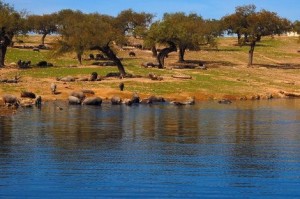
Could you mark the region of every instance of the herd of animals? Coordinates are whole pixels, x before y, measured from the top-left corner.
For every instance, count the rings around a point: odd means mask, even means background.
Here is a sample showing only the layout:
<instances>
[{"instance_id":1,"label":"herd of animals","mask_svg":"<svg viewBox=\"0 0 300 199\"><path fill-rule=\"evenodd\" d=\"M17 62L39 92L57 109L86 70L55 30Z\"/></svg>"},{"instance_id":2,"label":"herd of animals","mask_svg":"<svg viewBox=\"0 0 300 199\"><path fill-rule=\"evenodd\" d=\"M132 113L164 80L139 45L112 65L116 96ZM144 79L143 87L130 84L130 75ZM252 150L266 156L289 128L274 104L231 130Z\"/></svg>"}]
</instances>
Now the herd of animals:
<instances>
[{"instance_id":1,"label":"herd of animals","mask_svg":"<svg viewBox=\"0 0 300 199\"><path fill-rule=\"evenodd\" d=\"M18 108L19 106L24 107L30 107L35 106L40 107L42 104L42 97L37 95L32 92L26 91L22 91L21 94L22 101L17 96L9 94L2 95L2 98L4 103L7 107ZM95 94L92 90L82 90L78 91L72 91L68 97L68 103L71 105L88 105L101 106L103 100L99 97L91 96ZM166 102L164 98L162 97L151 96L145 99L140 99L138 94L134 93L131 99L122 99L117 96L111 97L110 101L112 105L119 105L124 104L130 106L134 104L150 104L155 103ZM176 101L172 101L168 103L179 106L182 105L191 105L195 104L195 98L191 98L186 101L182 102ZM57 94L57 86L55 83L51 83L50 88L51 92L53 95ZM125 86L122 81L119 85L120 91L123 91ZM32 100L22 100L27 98Z\"/></svg>"}]
</instances>

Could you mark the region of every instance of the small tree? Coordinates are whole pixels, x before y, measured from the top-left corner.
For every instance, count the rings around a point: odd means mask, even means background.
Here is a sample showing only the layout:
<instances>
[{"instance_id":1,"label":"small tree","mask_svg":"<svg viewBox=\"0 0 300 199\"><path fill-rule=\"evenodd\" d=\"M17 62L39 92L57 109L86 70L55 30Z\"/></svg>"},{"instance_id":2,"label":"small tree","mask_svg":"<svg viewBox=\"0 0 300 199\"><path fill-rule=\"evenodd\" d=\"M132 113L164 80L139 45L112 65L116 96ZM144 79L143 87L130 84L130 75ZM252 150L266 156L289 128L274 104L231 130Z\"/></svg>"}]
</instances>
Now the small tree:
<instances>
[{"instance_id":1,"label":"small tree","mask_svg":"<svg viewBox=\"0 0 300 199\"><path fill-rule=\"evenodd\" d=\"M88 50L89 46L89 37L87 29L88 27L88 21L86 15L79 11L65 10L61 10L57 15L59 20L58 21L58 31L61 35L62 36L60 40L58 41L59 47L57 51L57 54L63 54L69 52L75 52L79 63L82 64L82 56L85 50Z\"/></svg>"},{"instance_id":2,"label":"small tree","mask_svg":"<svg viewBox=\"0 0 300 199\"><path fill-rule=\"evenodd\" d=\"M281 34L287 31L291 28L291 24L287 19L279 17L276 12L271 12L264 10L257 12L255 11L256 7L253 5L249 5L245 6L240 6L236 8L236 12L234 14L228 15L222 18L224 29L228 31L229 35L234 33L238 35L239 44L242 45L249 43L250 47L249 54L248 66L251 66L253 63L254 50L257 42L259 42L263 36L271 36L277 34ZM241 36L244 35L244 38Z\"/></svg>"},{"instance_id":3,"label":"small tree","mask_svg":"<svg viewBox=\"0 0 300 199\"><path fill-rule=\"evenodd\" d=\"M217 47L217 43L215 39L216 37L223 36L223 31L222 24L220 20L210 19L204 21L203 31L204 39L205 43L203 44L208 45L209 45L212 47Z\"/></svg>"},{"instance_id":4,"label":"small tree","mask_svg":"<svg viewBox=\"0 0 300 199\"><path fill-rule=\"evenodd\" d=\"M293 24L293 31L298 32L296 33L300 34L300 21L296 20Z\"/></svg>"},{"instance_id":5,"label":"small tree","mask_svg":"<svg viewBox=\"0 0 300 199\"><path fill-rule=\"evenodd\" d=\"M200 44L204 37L203 30L204 23L203 18L195 14L186 15L183 13L175 13L173 14L165 14L162 21L160 21L152 25L147 36L146 41L147 42L153 45L155 43L167 44L169 46L162 50L157 56L157 59L159 63L159 67L162 68L164 65L164 58L171 52L177 51L177 47L179 50L179 62L183 62L186 49L189 48L198 48Z\"/></svg>"},{"instance_id":6,"label":"small tree","mask_svg":"<svg viewBox=\"0 0 300 199\"><path fill-rule=\"evenodd\" d=\"M45 43L45 39L47 35L57 32L57 18L56 14L46 14L44 15L32 15L28 16L27 20L28 26L30 29L32 31L38 34L42 34L41 43L43 46Z\"/></svg>"},{"instance_id":7,"label":"small tree","mask_svg":"<svg viewBox=\"0 0 300 199\"><path fill-rule=\"evenodd\" d=\"M125 76L126 74L125 70L120 60L116 55L112 48L113 42L118 43L125 41L124 35L122 31L116 27L115 19L112 17L96 13L92 14L85 14L78 11L67 10L63 10L58 13L59 23L58 30L62 37L59 43L59 48L58 52L62 53L67 52L76 52L78 60L81 64L81 58L84 51L89 50L98 50L102 52L117 65L119 71L122 76Z\"/></svg>"},{"instance_id":8,"label":"small tree","mask_svg":"<svg viewBox=\"0 0 300 199\"><path fill-rule=\"evenodd\" d=\"M297 32L299 34L300 34L300 21L296 20L293 24L293 30ZM300 36L299 36L298 43L300 43Z\"/></svg>"},{"instance_id":9,"label":"small tree","mask_svg":"<svg viewBox=\"0 0 300 199\"><path fill-rule=\"evenodd\" d=\"M253 63L253 59L254 51L256 44L257 41L260 41L261 37L266 36L271 36L277 34L281 34L291 29L290 23L287 19L279 17L276 12L271 12L264 10L261 11L256 13L250 14L247 18L248 27L245 31L249 36L249 40L250 46L249 55L248 66L251 66Z\"/></svg>"},{"instance_id":10,"label":"small tree","mask_svg":"<svg viewBox=\"0 0 300 199\"><path fill-rule=\"evenodd\" d=\"M126 76L125 68L124 67L120 60L116 55L116 54L113 49L113 45L116 44L121 44L125 43L126 39L124 34L116 22L116 19L110 16L105 15L101 15L97 13L89 15L89 19L90 23L89 23L90 45L91 49L100 51L103 53L117 65L119 71L121 76Z\"/></svg>"},{"instance_id":11,"label":"small tree","mask_svg":"<svg viewBox=\"0 0 300 199\"><path fill-rule=\"evenodd\" d=\"M12 42L13 36L24 31L24 19L21 14L14 10L14 8L0 0L0 67L3 67L4 65L7 48Z\"/></svg>"}]
</instances>

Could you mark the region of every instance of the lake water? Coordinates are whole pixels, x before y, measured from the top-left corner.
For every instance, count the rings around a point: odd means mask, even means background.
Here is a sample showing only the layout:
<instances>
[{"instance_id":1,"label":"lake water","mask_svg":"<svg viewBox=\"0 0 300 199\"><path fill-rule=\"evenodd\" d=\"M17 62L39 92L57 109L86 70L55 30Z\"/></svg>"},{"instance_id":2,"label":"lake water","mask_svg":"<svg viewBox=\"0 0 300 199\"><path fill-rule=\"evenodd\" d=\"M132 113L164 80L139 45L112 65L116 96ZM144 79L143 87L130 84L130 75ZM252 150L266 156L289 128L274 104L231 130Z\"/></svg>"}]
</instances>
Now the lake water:
<instances>
[{"instance_id":1,"label":"lake water","mask_svg":"<svg viewBox=\"0 0 300 199\"><path fill-rule=\"evenodd\" d=\"M11 117L0 117L0 198L100 198L104 197L115 198L125 197L132 198L194 198L198 197L229 198L300 198L300 100L273 100L272 101L236 102L230 105L223 105L212 102L199 103L195 106L177 107L169 105L112 106L106 103L101 107L92 107L70 106L62 102L44 104L41 110L36 108L23 110ZM56 109L57 105L63 107L63 110Z\"/></svg>"}]
</instances>

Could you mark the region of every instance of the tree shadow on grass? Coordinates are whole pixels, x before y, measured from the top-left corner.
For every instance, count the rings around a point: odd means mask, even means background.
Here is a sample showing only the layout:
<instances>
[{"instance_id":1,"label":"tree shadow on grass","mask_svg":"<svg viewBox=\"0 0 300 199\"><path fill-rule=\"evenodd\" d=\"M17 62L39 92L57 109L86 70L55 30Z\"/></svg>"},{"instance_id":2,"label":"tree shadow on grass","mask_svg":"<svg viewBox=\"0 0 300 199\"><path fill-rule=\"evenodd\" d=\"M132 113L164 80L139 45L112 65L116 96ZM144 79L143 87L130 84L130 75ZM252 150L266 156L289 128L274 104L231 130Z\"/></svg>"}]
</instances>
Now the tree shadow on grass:
<instances>
[{"instance_id":1,"label":"tree shadow on grass","mask_svg":"<svg viewBox=\"0 0 300 199\"><path fill-rule=\"evenodd\" d=\"M213 68L217 68L221 66L232 67L237 65L239 65L229 61L210 61L194 60L186 60L182 63L192 64L196 64L201 66L202 65L206 65L208 67Z\"/></svg>"},{"instance_id":2,"label":"tree shadow on grass","mask_svg":"<svg viewBox=\"0 0 300 199\"><path fill-rule=\"evenodd\" d=\"M300 69L300 64L288 63L282 63L280 64L253 64L253 66L262 67L273 69L287 69L285 70L292 69Z\"/></svg>"},{"instance_id":3,"label":"tree shadow on grass","mask_svg":"<svg viewBox=\"0 0 300 199\"><path fill-rule=\"evenodd\" d=\"M240 48L233 49L227 48L229 49L224 48L226 49L203 49L203 51L214 52L235 52L242 51L242 49Z\"/></svg>"}]
</instances>

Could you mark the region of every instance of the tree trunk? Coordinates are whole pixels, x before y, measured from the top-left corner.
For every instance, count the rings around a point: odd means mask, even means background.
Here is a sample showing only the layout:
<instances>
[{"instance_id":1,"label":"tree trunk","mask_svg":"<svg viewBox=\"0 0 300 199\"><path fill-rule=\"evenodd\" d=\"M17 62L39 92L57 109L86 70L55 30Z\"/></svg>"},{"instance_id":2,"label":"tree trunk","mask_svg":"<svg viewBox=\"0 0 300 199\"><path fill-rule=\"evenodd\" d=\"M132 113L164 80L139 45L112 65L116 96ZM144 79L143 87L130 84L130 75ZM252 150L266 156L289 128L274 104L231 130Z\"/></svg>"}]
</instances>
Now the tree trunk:
<instances>
[{"instance_id":1,"label":"tree trunk","mask_svg":"<svg viewBox=\"0 0 300 199\"><path fill-rule=\"evenodd\" d=\"M186 48L187 47L180 46L179 49L179 62L184 62L185 60L184 61L184 56Z\"/></svg>"},{"instance_id":2,"label":"tree trunk","mask_svg":"<svg viewBox=\"0 0 300 199\"><path fill-rule=\"evenodd\" d=\"M237 35L238 39L238 44L241 44L241 35L238 31Z\"/></svg>"},{"instance_id":3,"label":"tree trunk","mask_svg":"<svg viewBox=\"0 0 300 199\"><path fill-rule=\"evenodd\" d=\"M47 33L44 33L42 36L41 41L41 45L44 45L45 43L45 39L47 35Z\"/></svg>"},{"instance_id":4,"label":"tree trunk","mask_svg":"<svg viewBox=\"0 0 300 199\"><path fill-rule=\"evenodd\" d=\"M260 42L261 40L261 35L257 35L257 42Z\"/></svg>"},{"instance_id":5,"label":"tree trunk","mask_svg":"<svg viewBox=\"0 0 300 199\"><path fill-rule=\"evenodd\" d=\"M11 39L13 36L12 32L11 34L6 33L5 28L2 28L0 32L0 67L3 67L5 62L5 55L6 57L7 48L10 44L11 43Z\"/></svg>"},{"instance_id":6,"label":"tree trunk","mask_svg":"<svg viewBox=\"0 0 300 199\"><path fill-rule=\"evenodd\" d=\"M246 33L244 34L245 40L244 38L245 42L249 42L248 38L248 34Z\"/></svg>"},{"instance_id":7,"label":"tree trunk","mask_svg":"<svg viewBox=\"0 0 300 199\"><path fill-rule=\"evenodd\" d=\"M155 46L156 45L152 46L151 51L152 51L152 55L153 57L157 57L157 50Z\"/></svg>"},{"instance_id":8,"label":"tree trunk","mask_svg":"<svg viewBox=\"0 0 300 199\"><path fill-rule=\"evenodd\" d=\"M3 67L4 66L4 62L5 56L3 52L3 48L5 47L0 44L0 67Z\"/></svg>"},{"instance_id":9,"label":"tree trunk","mask_svg":"<svg viewBox=\"0 0 300 199\"><path fill-rule=\"evenodd\" d=\"M82 64L82 54L81 53L77 53L77 59L80 64L81 66Z\"/></svg>"},{"instance_id":10,"label":"tree trunk","mask_svg":"<svg viewBox=\"0 0 300 199\"><path fill-rule=\"evenodd\" d=\"M170 47L165 48L161 50L157 56L157 59L159 64L158 68L163 68L164 66L164 60L167 55L172 52L177 51L176 45L172 42L168 42L168 43Z\"/></svg>"},{"instance_id":11,"label":"tree trunk","mask_svg":"<svg viewBox=\"0 0 300 199\"><path fill-rule=\"evenodd\" d=\"M119 71L121 76L123 77L126 76L126 73L123 65L120 60L112 50L109 46L110 45L105 45L107 46L99 47L97 48L102 52L111 60L117 65Z\"/></svg>"},{"instance_id":12,"label":"tree trunk","mask_svg":"<svg viewBox=\"0 0 300 199\"><path fill-rule=\"evenodd\" d=\"M253 42L251 42L249 53L248 67L249 65L250 67L253 63L253 59L254 51L256 43L254 40Z\"/></svg>"}]
</instances>

